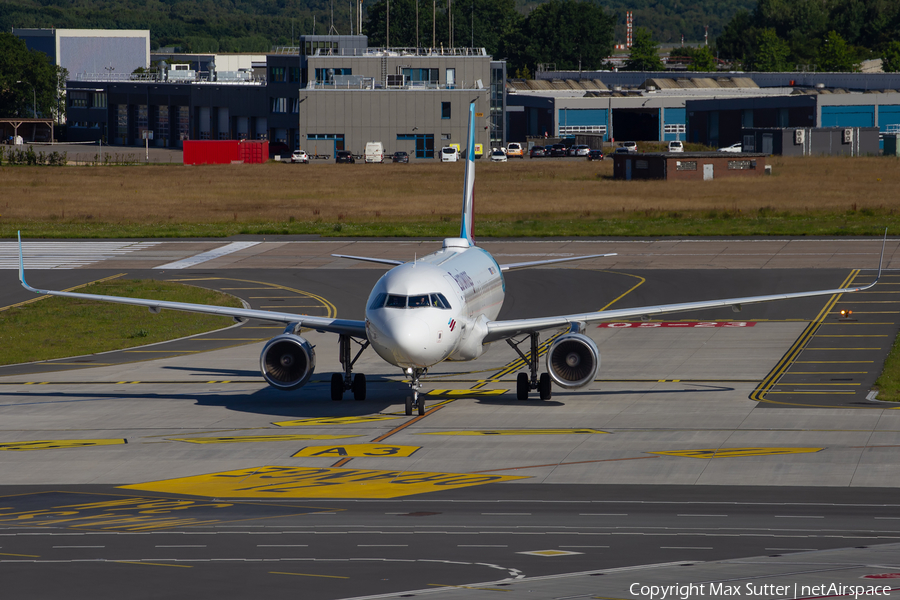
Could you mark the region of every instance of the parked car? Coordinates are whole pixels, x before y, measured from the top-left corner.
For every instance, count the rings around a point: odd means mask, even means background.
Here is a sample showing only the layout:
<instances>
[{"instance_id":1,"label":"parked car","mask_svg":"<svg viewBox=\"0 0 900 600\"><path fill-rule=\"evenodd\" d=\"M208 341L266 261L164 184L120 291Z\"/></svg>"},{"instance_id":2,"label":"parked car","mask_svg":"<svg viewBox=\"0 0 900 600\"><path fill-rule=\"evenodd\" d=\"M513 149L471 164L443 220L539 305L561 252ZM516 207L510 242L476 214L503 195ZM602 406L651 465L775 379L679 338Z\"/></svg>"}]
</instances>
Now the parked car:
<instances>
[{"instance_id":1,"label":"parked car","mask_svg":"<svg viewBox=\"0 0 900 600\"><path fill-rule=\"evenodd\" d=\"M524 158L524 151L523 146L519 143L514 142L510 142L507 147L507 157L511 158L513 157Z\"/></svg>"},{"instance_id":2,"label":"parked car","mask_svg":"<svg viewBox=\"0 0 900 600\"><path fill-rule=\"evenodd\" d=\"M684 147L682 142L676 140L674 141L670 141L668 145L668 152L684 152Z\"/></svg>"},{"instance_id":3,"label":"parked car","mask_svg":"<svg viewBox=\"0 0 900 600\"><path fill-rule=\"evenodd\" d=\"M614 154L631 154L634 152L633 151L626 147L619 147L615 149Z\"/></svg>"},{"instance_id":4,"label":"parked car","mask_svg":"<svg viewBox=\"0 0 900 600\"><path fill-rule=\"evenodd\" d=\"M490 160L493 162L507 162L507 153L504 152L502 148L493 148L490 155Z\"/></svg>"},{"instance_id":5,"label":"parked car","mask_svg":"<svg viewBox=\"0 0 900 600\"><path fill-rule=\"evenodd\" d=\"M529 154L530 158L543 157L548 156L546 149L542 146L536 146L531 147Z\"/></svg>"},{"instance_id":6,"label":"parked car","mask_svg":"<svg viewBox=\"0 0 900 600\"><path fill-rule=\"evenodd\" d=\"M567 154L567 149L565 145L557 143L558 144L552 144L549 148L548 155L552 157L565 157Z\"/></svg>"},{"instance_id":7,"label":"parked car","mask_svg":"<svg viewBox=\"0 0 900 600\"><path fill-rule=\"evenodd\" d=\"M742 152L742 143L738 142L729 146L718 148L718 151L721 152L738 153Z\"/></svg>"},{"instance_id":8,"label":"parked car","mask_svg":"<svg viewBox=\"0 0 900 600\"><path fill-rule=\"evenodd\" d=\"M291 163L300 163L309 164L309 156L305 151L301 150L295 150L292 154L290 160Z\"/></svg>"},{"instance_id":9,"label":"parked car","mask_svg":"<svg viewBox=\"0 0 900 600\"><path fill-rule=\"evenodd\" d=\"M455 147L451 146L448 146L441 148L440 157L441 162L455 162L459 160L459 151Z\"/></svg>"},{"instance_id":10,"label":"parked car","mask_svg":"<svg viewBox=\"0 0 900 600\"><path fill-rule=\"evenodd\" d=\"M636 142L632 141L625 141L627 142L622 142L620 148L625 148L627 152L634 153L638 153L638 147Z\"/></svg>"},{"instance_id":11,"label":"parked car","mask_svg":"<svg viewBox=\"0 0 900 600\"><path fill-rule=\"evenodd\" d=\"M384 163L384 148L382 142L378 141L373 141L371 142L367 142L365 149L364 157L366 163Z\"/></svg>"},{"instance_id":12,"label":"parked car","mask_svg":"<svg viewBox=\"0 0 900 600\"><path fill-rule=\"evenodd\" d=\"M397 163L409 163L409 156L407 152L398 151L393 153L392 158L392 162Z\"/></svg>"},{"instance_id":13,"label":"parked car","mask_svg":"<svg viewBox=\"0 0 900 600\"><path fill-rule=\"evenodd\" d=\"M602 150L596 149L590 149L587 155L587 159L590 161L599 160L604 160L604 155Z\"/></svg>"},{"instance_id":14,"label":"parked car","mask_svg":"<svg viewBox=\"0 0 900 600\"><path fill-rule=\"evenodd\" d=\"M342 150L337 152L335 156L335 163L355 163L355 159L352 153L346 150Z\"/></svg>"},{"instance_id":15,"label":"parked car","mask_svg":"<svg viewBox=\"0 0 900 600\"><path fill-rule=\"evenodd\" d=\"M587 156L591 150L589 146L585 145L574 145L569 148L568 153L569 156Z\"/></svg>"}]
</instances>

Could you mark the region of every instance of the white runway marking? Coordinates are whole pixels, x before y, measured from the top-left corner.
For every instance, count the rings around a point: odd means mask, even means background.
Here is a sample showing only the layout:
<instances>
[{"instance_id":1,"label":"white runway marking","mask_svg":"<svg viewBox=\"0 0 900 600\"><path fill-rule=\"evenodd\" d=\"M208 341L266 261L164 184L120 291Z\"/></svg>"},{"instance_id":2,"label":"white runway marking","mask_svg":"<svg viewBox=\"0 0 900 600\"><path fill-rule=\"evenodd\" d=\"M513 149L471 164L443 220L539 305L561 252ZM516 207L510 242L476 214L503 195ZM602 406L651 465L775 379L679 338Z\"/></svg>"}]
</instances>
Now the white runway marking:
<instances>
[{"instance_id":1,"label":"white runway marking","mask_svg":"<svg viewBox=\"0 0 900 600\"><path fill-rule=\"evenodd\" d=\"M177 261L154 267L154 269L184 269L251 247L259 244L261 242L233 242L224 246Z\"/></svg>"},{"instance_id":2,"label":"white runway marking","mask_svg":"<svg viewBox=\"0 0 900 600\"><path fill-rule=\"evenodd\" d=\"M114 241L108 242L76 241L41 241L35 242L23 241L23 256L26 270L49 269L72 269L120 256L158 245L161 242ZM18 242L0 242L0 269L10 269L17 270L19 266Z\"/></svg>"}]
</instances>

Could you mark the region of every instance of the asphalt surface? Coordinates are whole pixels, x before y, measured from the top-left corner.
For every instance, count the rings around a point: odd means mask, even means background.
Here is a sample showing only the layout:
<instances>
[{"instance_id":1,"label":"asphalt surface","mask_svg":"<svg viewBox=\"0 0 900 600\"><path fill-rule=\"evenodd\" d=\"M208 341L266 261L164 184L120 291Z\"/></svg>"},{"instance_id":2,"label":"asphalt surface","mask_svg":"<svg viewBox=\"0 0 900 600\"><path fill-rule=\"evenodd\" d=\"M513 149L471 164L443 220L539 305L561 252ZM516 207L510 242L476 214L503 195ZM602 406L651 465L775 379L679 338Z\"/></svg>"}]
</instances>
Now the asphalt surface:
<instances>
[{"instance_id":1,"label":"asphalt surface","mask_svg":"<svg viewBox=\"0 0 900 600\"><path fill-rule=\"evenodd\" d=\"M576 392L555 391L553 400L520 402L512 397L514 353L501 345L474 363L444 365L431 374L428 415L404 418L402 377L367 353L358 367L370 377L368 400L330 402L326 380L336 364L335 340L312 332L320 364L310 385L288 396L266 387L256 368L259 346L281 328L258 322L143 349L0 368L0 570L9 597L235 598L253 596L329 599L378 596L545 597L631 597L621 569L641 568L633 581L745 581L777 570L784 581L802 581L800 573L819 571L822 582L844 581L837 573L836 548L879 553L852 559L872 572L900 570L896 492L900 463L896 412L865 397L897 330L890 273L874 293L747 306L739 314L711 311L591 331L605 360L596 384ZM720 269L547 269L509 273L503 319L719 297L797 291L870 281L871 272L842 268L734 269L725 264ZM75 269L28 271L32 286L63 289L113 275L181 280L235 293L254 306L360 319L365 297L381 270L333 268L323 259L315 268L266 270L205 264L185 269L119 268L109 260ZM11 271L1 271L0 307L30 300ZM838 320L841 307L854 309L852 320ZM169 261L168 247L151 251Z\"/></svg>"}]
</instances>

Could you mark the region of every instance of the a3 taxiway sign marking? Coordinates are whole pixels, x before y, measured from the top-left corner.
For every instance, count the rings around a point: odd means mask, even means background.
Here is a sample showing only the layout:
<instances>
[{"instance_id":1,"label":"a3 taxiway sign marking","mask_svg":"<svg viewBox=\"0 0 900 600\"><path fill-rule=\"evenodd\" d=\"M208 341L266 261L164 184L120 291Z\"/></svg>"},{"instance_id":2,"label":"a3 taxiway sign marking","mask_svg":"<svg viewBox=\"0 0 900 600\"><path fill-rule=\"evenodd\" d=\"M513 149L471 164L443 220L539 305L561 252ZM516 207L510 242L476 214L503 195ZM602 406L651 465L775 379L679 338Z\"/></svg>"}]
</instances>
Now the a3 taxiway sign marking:
<instances>
[{"instance_id":1,"label":"a3 taxiway sign marking","mask_svg":"<svg viewBox=\"0 0 900 600\"><path fill-rule=\"evenodd\" d=\"M651 454L664 455L704 459L715 458L725 458L749 456L759 456L810 453L819 452L825 448L797 447L752 447L748 448L721 448L647 452Z\"/></svg>"},{"instance_id":2,"label":"a3 taxiway sign marking","mask_svg":"<svg viewBox=\"0 0 900 600\"><path fill-rule=\"evenodd\" d=\"M177 441L200 444L235 443L248 443L311 440L329 440L362 437L358 435L334 435L322 434L318 435L312 434L297 434L295 435L276 435L254 436L209 437L183 438L165 438L170 441Z\"/></svg>"},{"instance_id":3,"label":"a3 taxiway sign marking","mask_svg":"<svg viewBox=\"0 0 900 600\"><path fill-rule=\"evenodd\" d=\"M408 457L421 448L416 446L400 446L376 444L356 444L340 446L317 446L305 447L291 457L312 457L339 458L350 457L354 458L369 457Z\"/></svg>"},{"instance_id":4,"label":"a3 taxiway sign marking","mask_svg":"<svg viewBox=\"0 0 900 600\"><path fill-rule=\"evenodd\" d=\"M223 498L378 498L383 499L519 479L524 477L510 476L393 470L388 471L376 470L274 466L262 466L252 468L122 486L127 489Z\"/></svg>"},{"instance_id":5,"label":"a3 taxiway sign marking","mask_svg":"<svg viewBox=\"0 0 900 600\"><path fill-rule=\"evenodd\" d=\"M583 434L607 434L609 433L601 430L586 428L576 428L572 429L513 429L505 430L501 429L495 430L472 430L454 431L426 432L415 434L418 435L468 436L514 435L560 435Z\"/></svg>"},{"instance_id":6,"label":"a3 taxiway sign marking","mask_svg":"<svg viewBox=\"0 0 900 600\"><path fill-rule=\"evenodd\" d=\"M121 439L81 439L59 440L41 440L0 443L0 451L22 451L76 448L92 446L111 445L119 445L126 444L128 440Z\"/></svg>"},{"instance_id":7,"label":"a3 taxiway sign marking","mask_svg":"<svg viewBox=\"0 0 900 600\"><path fill-rule=\"evenodd\" d=\"M282 427L313 426L328 425L337 425L356 424L396 419L401 417L382 415L362 415L358 416L336 417L315 418L276 422L272 424Z\"/></svg>"}]
</instances>

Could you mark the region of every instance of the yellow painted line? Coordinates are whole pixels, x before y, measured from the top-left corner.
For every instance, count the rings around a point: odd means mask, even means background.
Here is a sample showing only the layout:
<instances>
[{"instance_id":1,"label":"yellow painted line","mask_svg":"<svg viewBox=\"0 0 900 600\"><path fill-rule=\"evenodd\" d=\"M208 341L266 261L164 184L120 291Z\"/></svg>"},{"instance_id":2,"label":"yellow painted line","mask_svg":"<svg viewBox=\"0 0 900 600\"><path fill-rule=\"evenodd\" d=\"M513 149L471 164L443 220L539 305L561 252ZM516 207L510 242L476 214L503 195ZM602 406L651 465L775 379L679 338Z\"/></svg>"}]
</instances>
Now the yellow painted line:
<instances>
[{"instance_id":1,"label":"yellow painted line","mask_svg":"<svg viewBox=\"0 0 900 600\"><path fill-rule=\"evenodd\" d=\"M871 301L849 300L844 300L837 303L838 304L896 304L900 303L900 300L892 301Z\"/></svg>"},{"instance_id":2,"label":"yellow painted line","mask_svg":"<svg viewBox=\"0 0 900 600\"><path fill-rule=\"evenodd\" d=\"M212 437L178 438L165 438L170 441L178 441L190 443L201 444L236 443L255 443L285 441L316 440L330 440L362 437L358 435L329 435L325 434L317 435L299 435L284 435L250 436Z\"/></svg>"},{"instance_id":3,"label":"yellow painted line","mask_svg":"<svg viewBox=\"0 0 900 600\"><path fill-rule=\"evenodd\" d=\"M95 446L114 445L120 445L127 444L127 440L120 438L118 439L81 439L59 440L43 440L12 442L6 442L0 443L0 451L22 451L75 448Z\"/></svg>"},{"instance_id":4,"label":"yellow painted line","mask_svg":"<svg viewBox=\"0 0 900 600\"><path fill-rule=\"evenodd\" d=\"M204 496L217 498L230 497L261 498L356 498L383 499L513 480L523 477L509 476L399 470L389 471L351 469L294 467L286 466L262 466L252 468L122 486L125 489Z\"/></svg>"},{"instance_id":5,"label":"yellow painted line","mask_svg":"<svg viewBox=\"0 0 900 600\"><path fill-rule=\"evenodd\" d=\"M795 361L794 365L795 364L858 364L873 363L876 361Z\"/></svg>"},{"instance_id":6,"label":"yellow painted line","mask_svg":"<svg viewBox=\"0 0 900 600\"><path fill-rule=\"evenodd\" d=\"M847 392L839 391L830 392L822 391L802 391L797 390L793 391L771 391L767 393L774 394L783 394L806 395L851 395L855 393L848 391Z\"/></svg>"},{"instance_id":7,"label":"yellow painted line","mask_svg":"<svg viewBox=\"0 0 900 600\"><path fill-rule=\"evenodd\" d=\"M361 416L335 417L314 418L275 422L272 424L282 427L312 426L331 425L339 425L356 424L381 421L392 420L400 418L396 416L378 415L363 415Z\"/></svg>"},{"instance_id":8,"label":"yellow painted line","mask_svg":"<svg viewBox=\"0 0 900 600\"><path fill-rule=\"evenodd\" d=\"M823 322L822 325L861 325L865 326L874 325L893 325L896 323L890 322L862 322L842 320L837 320L835 321Z\"/></svg>"},{"instance_id":9,"label":"yellow painted line","mask_svg":"<svg viewBox=\"0 0 900 600\"><path fill-rule=\"evenodd\" d=\"M140 565L159 566L169 567L188 568L192 568L192 565L185 565L162 563L143 562L137 561L110 561L115 563L124 564Z\"/></svg>"},{"instance_id":10,"label":"yellow painted line","mask_svg":"<svg viewBox=\"0 0 900 600\"><path fill-rule=\"evenodd\" d=\"M274 288L268 287L222 287L221 290L268 290Z\"/></svg>"},{"instance_id":11,"label":"yellow painted line","mask_svg":"<svg viewBox=\"0 0 900 600\"><path fill-rule=\"evenodd\" d=\"M319 305L294 305L281 304L277 305L261 305L260 308L263 309L294 308L325 308Z\"/></svg>"},{"instance_id":12,"label":"yellow painted line","mask_svg":"<svg viewBox=\"0 0 900 600\"><path fill-rule=\"evenodd\" d=\"M162 350L158 351L146 350L126 350L123 352L130 353L160 353L177 354L200 353L201 351L174 350Z\"/></svg>"},{"instance_id":13,"label":"yellow painted line","mask_svg":"<svg viewBox=\"0 0 900 600\"><path fill-rule=\"evenodd\" d=\"M346 579L350 579L350 577L344 576L336 576L316 574L295 573L283 572L270 572L270 574L292 575L297 576L311 577L330 578Z\"/></svg>"},{"instance_id":14,"label":"yellow painted line","mask_svg":"<svg viewBox=\"0 0 900 600\"><path fill-rule=\"evenodd\" d=\"M296 457L352 458L377 457L381 458L388 457L409 457L421 448L414 446L396 446L376 444L354 444L342 446L314 446L304 448L291 456Z\"/></svg>"},{"instance_id":15,"label":"yellow painted line","mask_svg":"<svg viewBox=\"0 0 900 600\"><path fill-rule=\"evenodd\" d=\"M874 314L900 314L900 311L853 311L853 315ZM839 311L835 311L830 314L840 315Z\"/></svg>"},{"instance_id":16,"label":"yellow painted line","mask_svg":"<svg viewBox=\"0 0 900 600\"><path fill-rule=\"evenodd\" d=\"M266 299L270 300L277 299L289 299L294 300L299 299L305 296L305 294L298 297L297 295L291 296L251 296L247 299Z\"/></svg>"},{"instance_id":17,"label":"yellow painted line","mask_svg":"<svg viewBox=\"0 0 900 600\"><path fill-rule=\"evenodd\" d=\"M886 334L825 334L817 336L823 338L861 338L890 337Z\"/></svg>"},{"instance_id":18,"label":"yellow painted line","mask_svg":"<svg viewBox=\"0 0 900 600\"><path fill-rule=\"evenodd\" d=\"M470 389L459 389L455 390L445 389L437 389L426 392L426 395L433 396L489 396L502 395L508 392L508 389L494 389L490 390Z\"/></svg>"},{"instance_id":19,"label":"yellow painted line","mask_svg":"<svg viewBox=\"0 0 900 600\"><path fill-rule=\"evenodd\" d=\"M815 382L805 383L800 382L796 383L782 383L783 385L806 386L860 386L862 383L843 383L819 382ZM785 375L791 375L789 373Z\"/></svg>"},{"instance_id":20,"label":"yellow painted line","mask_svg":"<svg viewBox=\"0 0 900 600\"><path fill-rule=\"evenodd\" d=\"M273 326L243 326L241 330L283 330L285 327Z\"/></svg>"},{"instance_id":21,"label":"yellow painted line","mask_svg":"<svg viewBox=\"0 0 900 600\"><path fill-rule=\"evenodd\" d=\"M706 459L715 458L729 458L749 456L762 456L809 453L821 452L824 448L790 447L748 447L746 448L717 448L682 450L647 452L650 454Z\"/></svg>"},{"instance_id":22,"label":"yellow painted line","mask_svg":"<svg viewBox=\"0 0 900 600\"><path fill-rule=\"evenodd\" d=\"M77 290L91 285L108 281L119 278L127 274L125 273L120 273L118 274L103 278L62 290L62 291L69 292ZM51 297L50 295L40 295L28 300L0 308L0 312L10 309L30 304Z\"/></svg>"},{"instance_id":23,"label":"yellow painted line","mask_svg":"<svg viewBox=\"0 0 900 600\"><path fill-rule=\"evenodd\" d=\"M549 557L552 556L567 556L581 554L583 553L578 552L566 551L558 550L541 550L537 551L533 551L519 552L519 554L523 554L543 556Z\"/></svg>"},{"instance_id":24,"label":"yellow painted line","mask_svg":"<svg viewBox=\"0 0 900 600\"><path fill-rule=\"evenodd\" d=\"M809 351L810 350L837 351L847 350L860 351L867 351L880 350L883 348L875 347L844 348L836 347L807 347L803 350Z\"/></svg>"},{"instance_id":25,"label":"yellow painted line","mask_svg":"<svg viewBox=\"0 0 900 600\"><path fill-rule=\"evenodd\" d=\"M38 558L41 556L39 555L15 554L16 553L0 553L0 556L12 556L21 557L34 558Z\"/></svg>"},{"instance_id":26,"label":"yellow painted line","mask_svg":"<svg viewBox=\"0 0 900 600\"><path fill-rule=\"evenodd\" d=\"M577 428L575 429L520 429L498 430L465 430L459 431L425 432L415 434L417 435L461 436L480 436L503 435L569 435L592 434L607 434L610 432L595 429L583 428Z\"/></svg>"},{"instance_id":27,"label":"yellow painted line","mask_svg":"<svg viewBox=\"0 0 900 600\"><path fill-rule=\"evenodd\" d=\"M798 375L823 375L846 374L865 374L869 372L867 371L838 372L817 371L813 372L806 372L792 371L785 374L785 376Z\"/></svg>"}]
</instances>

